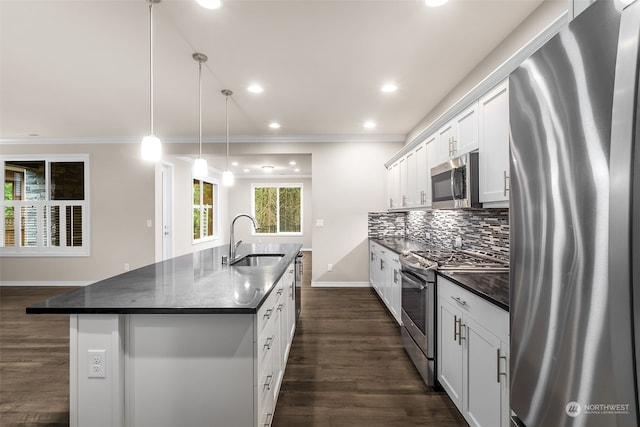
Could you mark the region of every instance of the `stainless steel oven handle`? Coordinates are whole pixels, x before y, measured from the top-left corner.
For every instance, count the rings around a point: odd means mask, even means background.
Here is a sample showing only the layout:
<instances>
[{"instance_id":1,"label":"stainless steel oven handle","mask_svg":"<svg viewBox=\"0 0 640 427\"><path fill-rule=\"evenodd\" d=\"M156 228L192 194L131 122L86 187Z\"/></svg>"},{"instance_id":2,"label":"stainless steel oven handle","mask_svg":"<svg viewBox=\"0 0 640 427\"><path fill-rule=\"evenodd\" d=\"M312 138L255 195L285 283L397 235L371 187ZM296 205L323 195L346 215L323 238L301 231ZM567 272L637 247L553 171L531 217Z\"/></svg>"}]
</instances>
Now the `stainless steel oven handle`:
<instances>
[{"instance_id":1,"label":"stainless steel oven handle","mask_svg":"<svg viewBox=\"0 0 640 427\"><path fill-rule=\"evenodd\" d=\"M419 282L408 275L401 271L400 272L400 273L403 283L405 282L409 284L411 286L417 289L422 290L426 289L428 286L427 284Z\"/></svg>"}]
</instances>

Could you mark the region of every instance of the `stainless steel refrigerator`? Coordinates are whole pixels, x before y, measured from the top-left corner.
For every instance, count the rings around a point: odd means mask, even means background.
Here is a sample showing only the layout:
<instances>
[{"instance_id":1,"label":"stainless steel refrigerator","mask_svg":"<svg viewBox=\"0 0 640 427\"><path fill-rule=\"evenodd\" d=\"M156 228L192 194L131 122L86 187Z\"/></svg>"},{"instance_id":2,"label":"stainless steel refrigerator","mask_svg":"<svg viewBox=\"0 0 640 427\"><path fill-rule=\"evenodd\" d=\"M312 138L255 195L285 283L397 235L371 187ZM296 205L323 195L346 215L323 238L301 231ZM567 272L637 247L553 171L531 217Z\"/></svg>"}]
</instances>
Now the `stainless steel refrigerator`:
<instances>
[{"instance_id":1,"label":"stainless steel refrigerator","mask_svg":"<svg viewBox=\"0 0 640 427\"><path fill-rule=\"evenodd\" d=\"M510 74L511 183L510 236L511 259L510 328L510 402L513 424L531 427L596 426L638 426L638 369L640 365L640 122L638 84L638 57L640 30L640 1L598 0Z\"/></svg>"}]
</instances>

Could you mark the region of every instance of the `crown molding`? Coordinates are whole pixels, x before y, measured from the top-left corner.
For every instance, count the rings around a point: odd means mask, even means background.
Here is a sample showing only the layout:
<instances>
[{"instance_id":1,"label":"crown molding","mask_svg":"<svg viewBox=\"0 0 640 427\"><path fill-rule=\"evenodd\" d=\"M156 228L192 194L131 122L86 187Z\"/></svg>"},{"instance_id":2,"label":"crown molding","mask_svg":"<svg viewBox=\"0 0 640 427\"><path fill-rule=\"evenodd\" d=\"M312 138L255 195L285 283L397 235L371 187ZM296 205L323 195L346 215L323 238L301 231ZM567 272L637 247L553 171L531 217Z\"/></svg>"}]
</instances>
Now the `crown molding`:
<instances>
[{"instance_id":1,"label":"crown molding","mask_svg":"<svg viewBox=\"0 0 640 427\"><path fill-rule=\"evenodd\" d=\"M229 143L302 143L359 142L377 142L388 143L405 142L407 135L349 134L343 135L243 135L231 137ZM78 137L60 138L32 137L4 138L0 139L0 145L30 144L35 145L60 144L127 144L140 142L138 137L117 136L115 137ZM162 142L175 144L184 143L197 143L198 139L193 137L183 138L173 137L171 138L161 138ZM225 143L225 137L203 138L203 143Z\"/></svg>"}]
</instances>

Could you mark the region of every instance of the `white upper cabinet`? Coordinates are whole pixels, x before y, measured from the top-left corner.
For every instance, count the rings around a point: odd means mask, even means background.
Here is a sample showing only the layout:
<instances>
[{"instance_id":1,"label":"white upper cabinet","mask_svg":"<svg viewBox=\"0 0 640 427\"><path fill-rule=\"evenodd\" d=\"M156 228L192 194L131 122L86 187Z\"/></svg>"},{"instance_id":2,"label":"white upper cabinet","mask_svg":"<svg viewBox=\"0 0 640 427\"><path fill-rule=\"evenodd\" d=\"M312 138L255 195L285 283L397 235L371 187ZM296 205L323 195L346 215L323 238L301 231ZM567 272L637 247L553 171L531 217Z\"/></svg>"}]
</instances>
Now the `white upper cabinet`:
<instances>
[{"instance_id":1,"label":"white upper cabinet","mask_svg":"<svg viewBox=\"0 0 640 427\"><path fill-rule=\"evenodd\" d=\"M508 81L504 81L497 86L479 100L479 201L491 207L508 206L509 194L509 104Z\"/></svg>"},{"instance_id":2,"label":"white upper cabinet","mask_svg":"<svg viewBox=\"0 0 640 427\"><path fill-rule=\"evenodd\" d=\"M407 179L407 190L405 198L405 207L415 207L419 205L419 198L416 197L417 185L417 154L416 150L411 152L407 153L406 157Z\"/></svg>"},{"instance_id":3,"label":"white upper cabinet","mask_svg":"<svg viewBox=\"0 0 640 427\"><path fill-rule=\"evenodd\" d=\"M455 156L453 155L454 151L453 149L454 143L456 136L456 131L455 126L453 121L448 123L444 126L439 129L437 133L438 147L438 160L437 164L446 162Z\"/></svg>"},{"instance_id":4,"label":"white upper cabinet","mask_svg":"<svg viewBox=\"0 0 640 427\"><path fill-rule=\"evenodd\" d=\"M478 104L474 102L470 107L457 116L455 120L458 134L454 149L454 157L457 157L461 155L478 149Z\"/></svg>"},{"instance_id":5,"label":"white upper cabinet","mask_svg":"<svg viewBox=\"0 0 640 427\"><path fill-rule=\"evenodd\" d=\"M389 167L388 172L388 183L389 205L389 209L396 209L401 207L400 180L400 163L401 162L397 161Z\"/></svg>"},{"instance_id":6,"label":"white upper cabinet","mask_svg":"<svg viewBox=\"0 0 640 427\"><path fill-rule=\"evenodd\" d=\"M478 149L478 103L474 102L473 104L444 126L439 129L438 134L439 145L438 152L438 164L443 163L451 159L474 150Z\"/></svg>"}]
</instances>

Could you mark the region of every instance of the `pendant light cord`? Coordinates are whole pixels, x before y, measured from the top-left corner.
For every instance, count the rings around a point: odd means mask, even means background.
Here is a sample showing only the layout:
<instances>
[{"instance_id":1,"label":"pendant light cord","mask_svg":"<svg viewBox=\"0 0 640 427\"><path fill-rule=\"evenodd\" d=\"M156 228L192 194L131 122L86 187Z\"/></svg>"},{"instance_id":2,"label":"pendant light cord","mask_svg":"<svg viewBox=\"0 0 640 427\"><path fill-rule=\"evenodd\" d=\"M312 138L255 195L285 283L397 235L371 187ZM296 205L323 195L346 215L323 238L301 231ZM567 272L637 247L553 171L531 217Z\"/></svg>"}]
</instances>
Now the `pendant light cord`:
<instances>
[{"instance_id":1,"label":"pendant light cord","mask_svg":"<svg viewBox=\"0 0 640 427\"><path fill-rule=\"evenodd\" d=\"M154 87L153 62L153 14L152 10L153 4L150 0L149 7L149 17L150 39L150 65L149 69L150 79L150 134L154 136L154 117L153 112L154 108L154 98L153 89Z\"/></svg>"},{"instance_id":2,"label":"pendant light cord","mask_svg":"<svg viewBox=\"0 0 640 427\"><path fill-rule=\"evenodd\" d=\"M202 100L202 85L201 81L202 73L202 63L203 62L199 61L199 95L198 99L199 105L198 104L199 114L199 158L202 158Z\"/></svg>"},{"instance_id":3,"label":"pendant light cord","mask_svg":"<svg viewBox=\"0 0 640 427\"><path fill-rule=\"evenodd\" d=\"M226 131L226 168L227 172L229 170L228 166L229 162L229 129L228 110L228 106L229 96L227 95L225 99L225 109Z\"/></svg>"}]
</instances>

